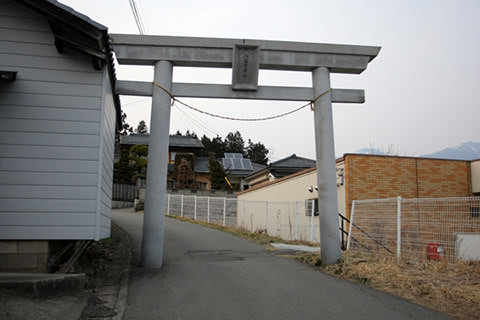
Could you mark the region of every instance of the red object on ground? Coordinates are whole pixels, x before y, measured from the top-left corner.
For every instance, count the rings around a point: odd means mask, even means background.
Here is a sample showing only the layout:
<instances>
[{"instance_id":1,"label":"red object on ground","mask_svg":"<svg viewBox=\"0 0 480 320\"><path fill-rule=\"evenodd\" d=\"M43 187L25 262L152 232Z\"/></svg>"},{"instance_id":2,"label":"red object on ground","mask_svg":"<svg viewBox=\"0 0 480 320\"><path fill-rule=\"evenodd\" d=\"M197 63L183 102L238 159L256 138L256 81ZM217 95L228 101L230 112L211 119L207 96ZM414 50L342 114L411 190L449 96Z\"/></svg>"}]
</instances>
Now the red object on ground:
<instances>
[{"instance_id":1,"label":"red object on ground","mask_svg":"<svg viewBox=\"0 0 480 320\"><path fill-rule=\"evenodd\" d=\"M444 255L444 251L442 246L438 243L428 243L427 246L427 259L430 260L440 260Z\"/></svg>"}]
</instances>

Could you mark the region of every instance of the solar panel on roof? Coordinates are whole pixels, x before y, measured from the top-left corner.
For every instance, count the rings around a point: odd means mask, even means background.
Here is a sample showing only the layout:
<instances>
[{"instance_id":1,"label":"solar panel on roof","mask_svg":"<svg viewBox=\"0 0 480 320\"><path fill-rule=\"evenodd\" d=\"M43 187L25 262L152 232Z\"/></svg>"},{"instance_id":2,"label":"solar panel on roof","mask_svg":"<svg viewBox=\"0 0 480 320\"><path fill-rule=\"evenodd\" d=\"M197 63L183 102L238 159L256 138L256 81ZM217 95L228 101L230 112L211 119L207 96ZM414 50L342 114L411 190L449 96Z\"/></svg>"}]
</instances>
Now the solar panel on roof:
<instances>
[{"instance_id":1,"label":"solar panel on roof","mask_svg":"<svg viewBox=\"0 0 480 320\"><path fill-rule=\"evenodd\" d=\"M224 156L225 158L230 159L242 159L243 157L244 156L240 153L225 153Z\"/></svg>"},{"instance_id":2,"label":"solar panel on roof","mask_svg":"<svg viewBox=\"0 0 480 320\"><path fill-rule=\"evenodd\" d=\"M232 159L233 165L233 169L236 170L241 170L243 169L242 164L242 163L241 159L234 158L236 159Z\"/></svg>"},{"instance_id":3,"label":"solar panel on roof","mask_svg":"<svg viewBox=\"0 0 480 320\"><path fill-rule=\"evenodd\" d=\"M223 157L222 162L224 169L233 169L233 166L232 159L224 158Z\"/></svg>"},{"instance_id":4,"label":"solar panel on roof","mask_svg":"<svg viewBox=\"0 0 480 320\"><path fill-rule=\"evenodd\" d=\"M242 159L242 165L245 170L253 170L253 167L251 162L250 159Z\"/></svg>"}]
</instances>

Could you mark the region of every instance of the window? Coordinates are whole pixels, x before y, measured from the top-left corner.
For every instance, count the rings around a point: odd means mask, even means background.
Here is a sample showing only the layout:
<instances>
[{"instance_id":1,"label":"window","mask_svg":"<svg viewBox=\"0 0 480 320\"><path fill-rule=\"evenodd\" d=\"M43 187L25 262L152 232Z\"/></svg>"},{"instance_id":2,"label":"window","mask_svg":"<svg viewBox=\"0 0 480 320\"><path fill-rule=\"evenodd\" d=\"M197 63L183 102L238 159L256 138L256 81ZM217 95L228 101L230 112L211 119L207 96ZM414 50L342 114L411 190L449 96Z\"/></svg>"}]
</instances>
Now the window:
<instances>
[{"instance_id":1,"label":"window","mask_svg":"<svg viewBox=\"0 0 480 320\"><path fill-rule=\"evenodd\" d=\"M313 206L314 216L318 216L319 215L318 210L318 198L314 198L316 199L309 199L305 200L305 215L307 216L311 216L312 210L312 202L314 206L314 208Z\"/></svg>"}]
</instances>

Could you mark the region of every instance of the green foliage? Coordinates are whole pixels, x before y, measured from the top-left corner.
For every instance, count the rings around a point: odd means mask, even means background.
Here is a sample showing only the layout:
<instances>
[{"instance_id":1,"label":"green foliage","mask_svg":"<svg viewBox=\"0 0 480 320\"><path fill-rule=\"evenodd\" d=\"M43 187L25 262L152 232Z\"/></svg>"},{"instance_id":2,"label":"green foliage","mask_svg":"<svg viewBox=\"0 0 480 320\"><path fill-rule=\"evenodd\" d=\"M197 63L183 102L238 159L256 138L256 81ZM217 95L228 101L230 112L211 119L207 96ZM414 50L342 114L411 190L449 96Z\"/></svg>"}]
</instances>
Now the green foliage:
<instances>
[{"instance_id":1,"label":"green foliage","mask_svg":"<svg viewBox=\"0 0 480 320\"><path fill-rule=\"evenodd\" d=\"M261 143L260 142L254 143L249 139L248 141L248 145L245 152L246 157L250 159L253 162L265 165L269 164L268 163L268 156L269 150Z\"/></svg>"},{"instance_id":2,"label":"green foliage","mask_svg":"<svg viewBox=\"0 0 480 320\"><path fill-rule=\"evenodd\" d=\"M220 136L214 137L216 138L211 139L204 135L201 139L202 144L204 145L204 149L199 152L200 157L201 156L209 156L212 152L216 158L218 158L223 157L223 156L226 151L225 144L221 137Z\"/></svg>"},{"instance_id":3,"label":"green foliage","mask_svg":"<svg viewBox=\"0 0 480 320\"><path fill-rule=\"evenodd\" d=\"M147 163L148 151L148 146L144 145L135 145L130 148L128 157L129 161L129 166L131 167L132 173L133 178L139 177L146 178Z\"/></svg>"},{"instance_id":4,"label":"green foliage","mask_svg":"<svg viewBox=\"0 0 480 320\"><path fill-rule=\"evenodd\" d=\"M143 120L141 120L138 125L135 131L136 133L141 134L148 134L148 128L145 121Z\"/></svg>"},{"instance_id":5,"label":"green foliage","mask_svg":"<svg viewBox=\"0 0 480 320\"><path fill-rule=\"evenodd\" d=\"M218 161L213 153L210 153L209 158L209 171L211 187L214 190L222 190L229 189L229 187L225 179L227 175L224 169Z\"/></svg>"},{"instance_id":6,"label":"green foliage","mask_svg":"<svg viewBox=\"0 0 480 320\"><path fill-rule=\"evenodd\" d=\"M133 182L132 177L133 179L133 170L129 163L129 157L128 152L122 152L119 161L114 164L114 173L113 175L114 183L121 184L132 184Z\"/></svg>"},{"instance_id":7,"label":"green foliage","mask_svg":"<svg viewBox=\"0 0 480 320\"><path fill-rule=\"evenodd\" d=\"M122 125L121 123L120 135L128 135L128 134L133 132L133 129L126 121L127 116L125 112L122 111L121 115Z\"/></svg>"},{"instance_id":8,"label":"green foliage","mask_svg":"<svg viewBox=\"0 0 480 320\"><path fill-rule=\"evenodd\" d=\"M237 131L234 133L230 132L226 137L224 143L226 152L231 153L237 153L244 154L245 144L243 139L239 131Z\"/></svg>"}]
</instances>

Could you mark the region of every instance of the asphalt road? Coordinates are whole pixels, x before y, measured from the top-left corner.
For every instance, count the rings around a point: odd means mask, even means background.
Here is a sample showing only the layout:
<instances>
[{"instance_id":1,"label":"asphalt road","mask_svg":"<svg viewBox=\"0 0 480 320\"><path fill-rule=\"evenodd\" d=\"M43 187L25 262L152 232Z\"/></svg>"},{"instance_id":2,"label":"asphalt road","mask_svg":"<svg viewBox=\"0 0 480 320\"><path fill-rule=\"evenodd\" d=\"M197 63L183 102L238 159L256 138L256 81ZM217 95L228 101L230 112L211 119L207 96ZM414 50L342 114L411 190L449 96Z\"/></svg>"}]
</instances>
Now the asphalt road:
<instances>
[{"instance_id":1,"label":"asphalt road","mask_svg":"<svg viewBox=\"0 0 480 320\"><path fill-rule=\"evenodd\" d=\"M365 286L329 276L312 267L300 263L292 259L275 256L275 253L266 251L264 247L222 232L189 223L166 218L165 233L165 251L164 266L160 269L133 268L129 286L127 305L124 319L209 319L327 319L331 320L362 319L450 319L445 315L429 310L388 294L370 289ZM138 263L143 219L143 215L123 210L116 210L113 217L115 222L131 235L135 245L134 261Z\"/></svg>"}]
</instances>

